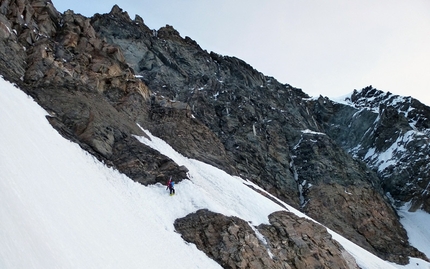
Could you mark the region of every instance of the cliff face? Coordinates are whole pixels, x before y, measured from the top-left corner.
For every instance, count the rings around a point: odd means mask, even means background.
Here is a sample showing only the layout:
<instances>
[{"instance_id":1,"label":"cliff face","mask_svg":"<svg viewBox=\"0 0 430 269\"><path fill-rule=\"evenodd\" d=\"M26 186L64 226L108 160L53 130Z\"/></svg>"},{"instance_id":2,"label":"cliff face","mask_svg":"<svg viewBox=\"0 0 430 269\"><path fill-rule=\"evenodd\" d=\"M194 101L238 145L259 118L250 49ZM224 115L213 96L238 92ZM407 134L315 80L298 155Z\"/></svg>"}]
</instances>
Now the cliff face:
<instances>
[{"instance_id":1,"label":"cliff face","mask_svg":"<svg viewBox=\"0 0 430 269\"><path fill-rule=\"evenodd\" d=\"M364 161L368 166L377 173L384 191L389 193L397 204L411 202L411 210L422 209L430 213L429 185L430 181L430 144L430 108L410 97L404 97L382 92L370 86L358 91L354 91L352 95L346 99L344 104L336 103L322 98L316 102L312 109L320 115L319 119L323 126L324 131L330 135L334 140L353 156Z\"/></svg>"},{"instance_id":2,"label":"cliff face","mask_svg":"<svg viewBox=\"0 0 430 269\"><path fill-rule=\"evenodd\" d=\"M4 77L20 86L50 113L49 121L60 133L97 157L142 184L164 182L170 175L177 180L187 179L187 167L180 167L168 158L138 142L133 135L144 135L139 125L166 141L182 154L211 164L231 173L251 180L274 195L305 212L322 223L384 259L405 264L409 256L424 257L421 253L408 245L407 236L385 194L389 191L393 198L402 201L413 200L415 207L428 208L428 197L425 191L428 184L428 163L423 155L428 154L428 129L421 129L414 137L417 144L404 143L411 155L395 157L405 165L413 163L413 176L405 181L418 187L400 187L411 170L385 166L369 155L369 151L382 152L389 146L386 137L392 135L392 145L415 128L428 128L427 120L421 120L421 114L409 111L410 119L401 113L393 113L392 104L384 103L379 123L374 126L378 114L359 106L367 96L356 93L351 98L354 106L337 104L327 99L312 100L301 90L288 85L282 85L273 78L265 76L241 60L204 51L190 37L182 38L172 26L166 26L156 31L148 28L139 16L133 20L116 5L109 14L97 14L90 18L68 11L63 14L57 12L50 1L44 0L1 1L0 12L0 69ZM271 228L267 228L266 236L271 238ZM297 220L289 222L278 221L287 226ZM420 148L420 155L411 149ZM421 107L424 112L428 107Z\"/></svg>"},{"instance_id":3,"label":"cliff face","mask_svg":"<svg viewBox=\"0 0 430 269\"><path fill-rule=\"evenodd\" d=\"M116 167L137 181L147 184L165 180L166 176L173 174L179 178L186 178L186 169L179 167L167 158L137 142L131 135L144 135L135 123L140 114L147 115L150 91L144 83L135 77L133 71L127 64L120 49L102 40L96 33L90 23L90 19L69 11L63 14L57 12L50 1L21 1L2 1L1 11L2 25L7 32L2 31L2 65L3 76L19 85L35 98L40 105L50 112L49 122L67 138L78 143L85 149L108 164ZM12 59L10 55L19 55Z\"/></svg>"}]
</instances>

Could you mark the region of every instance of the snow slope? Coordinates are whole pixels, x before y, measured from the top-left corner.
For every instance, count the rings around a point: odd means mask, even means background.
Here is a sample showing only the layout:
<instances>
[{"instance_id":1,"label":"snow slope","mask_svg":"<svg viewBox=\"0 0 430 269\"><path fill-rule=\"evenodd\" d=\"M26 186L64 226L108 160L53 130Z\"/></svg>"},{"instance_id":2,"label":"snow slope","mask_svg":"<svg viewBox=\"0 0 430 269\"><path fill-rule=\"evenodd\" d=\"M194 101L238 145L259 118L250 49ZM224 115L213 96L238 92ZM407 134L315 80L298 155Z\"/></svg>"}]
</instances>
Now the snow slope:
<instances>
[{"instance_id":1,"label":"snow slope","mask_svg":"<svg viewBox=\"0 0 430 269\"><path fill-rule=\"evenodd\" d=\"M285 209L247 187L248 182L201 162L183 157L164 142L152 136L150 140L139 137L140 141L158 150L189 169L190 179L176 185L177 195L171 198L161 184L146 187L134 182L114 169L108 168L73 143L63 138L50 126L45 117L47 113L30 98L14 86L0 78L0 174L0 268L164 268L221 268L192 244L185 243L174 230L173 223L175 219L202 208L207 208L215 212L237 216L256 225L268 222L267 215L275 211ZM355 257L362 268L406 268L383 261L336 234L331 234ZM428 263L419 260L419 265L410 268L430 268ZM300 212L290 208L293 213L303 216Z\"/></svg>"},{"instance_id":2,"label":"snow slope","mask_svg":"<svg viewBox=\"0 0 430 269\"><path fill-rule=\"evenodd\" d=\"M430 234L429 230L430 218L430 214L429 214L422 210L419 210L415 212L409 212L410 204L405 204L398 212L400 217L400 221L407 231L410 243L417 248L430 257Z\"/></svg>"}]
</instances>

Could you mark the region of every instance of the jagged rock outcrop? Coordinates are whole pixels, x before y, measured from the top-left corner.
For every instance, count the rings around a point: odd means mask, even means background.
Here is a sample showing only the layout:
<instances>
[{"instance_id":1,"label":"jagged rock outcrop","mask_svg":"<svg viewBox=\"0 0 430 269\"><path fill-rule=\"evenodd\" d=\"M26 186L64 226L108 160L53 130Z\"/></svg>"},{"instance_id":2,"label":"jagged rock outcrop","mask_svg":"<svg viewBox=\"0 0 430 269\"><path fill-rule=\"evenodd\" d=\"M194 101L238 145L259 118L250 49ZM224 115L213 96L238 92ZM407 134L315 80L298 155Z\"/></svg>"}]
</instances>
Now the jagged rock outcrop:
<instances>
[{"instance_id":1,"label":"jagged rock outcrop","mask_svg":"<svg viewBox=\"0 0 430 269\"><path fill-rule=\"evenodd\" d=\"M230 217L204 210L200 210L185 217L175 221L175 228L186 241L194 243L201 250L217 262L224 268L269 268L273 269L280 268L284 269L305 268L358 268L354 260L338 243L334 241L324 227L306 219L298 217L291 213L285 212L274 212L269 217L270 225L262 225L255 227L241 219L234 217Z\"/></svg>"},{"instance_id":2,"label":"jagged rock outcrop","mask_svg":"<svg viewBox=\"0 0 430 269\"><path fill-rule=\"evenodd\" d=\"M430 108L410 97L402 97L389 93L385 93L370 86L358 91L354 91L351 97L347 98L347 104L334 103L328 99L320 98L314 105L312 109L320 115L318 119L322 124L325 131L340 145L351 154L367 163L369 167L376 171L381 180L384 191L390 193L393 199L400 203L411 202L411 210L422 209L430 213L429 185L430 181Z\"/></svg>"},{"instance_id":3,"label":"jagged rock outcrop","mask_svg":"<svg viewBox=\"0 0 430 269\"><path fill-rule=\"evenodd\" d=\"M366 156L369 148L385 148L384 139L393 128L376 132L380 140L365 140L366 149L356 147L363 139L361 133L354 133L350 141L345 131L329 125L347 119L334 116L333 109L339 108L327 100L312 101L302 91L289 85L282 85L273 78L265 76L241 60L204 51L189 37L184 38L170 25L157 30L150 30L139 16L133 20L116 5L110 13L87 18L69 10L63 14L57 13L50 0L5 0L0 3L0 73L31 95L49 114L48 119L59 132L107 164L116 168L142 184L162 182L171 175L177 181L186 178L187 167L178 167L173 161L139 142L134 136L146 135L139 125L165 140L184 155L204 161L230 173L248 178L274 195L311 215L323 223L384 258L405 264L409 255L421 257L414 249L408 247L406 235L384 195L389 187L381 184L373 172L344 151L352 149L355 156ZM427 170L423 169L416 182L420 187L414 192L405 192L399 187L399 192L410 198L418 199L416 205L427 205L426 195L416 196L417 191L423 191ZM375 114L363 110L362 115L367 121L351 122L365 135ZM395 119L396 128L406 131L410 127L400 114ZM389 192L395 195L395 186L402 184L404 175L409 170L402 170ZM394 167L388 167L379 176L396 175ZM357 109L352 107L339 107L348 115L353 115ZM395 113L385 108L384 118L390 119ZM333 202L333 197L342 197L345 203ZM426 122L417 119L418 126L429 126ZM368 207L380 207L383 214ZM378 163L361 158L370 165ZM416 169L427 166L418 162ZM344 196L345 190L355 196ZM388 247L393 244L401 247L394 249ZM411 159L401 159L406 165Z\"/></svg>"},{"instance_id":4,"label":"jagged rock outcrop","mask_svg":"<svg viewBox=\"0 0 430 269\"><path fill-rule=\"evenodd\" d=\"M146 117L150 108L149 88L140 80L135 78L133 70L127 65L119 48L102 40L95 32L88 18L70 11L61 14L57 12L49 0L28 1L24 0L1 2L1 28L9 31L2 32L1 67L6 78L16 83L34 97L36 101L50 113L49 120L56 129L67 138L78 143L85 149L106 163L115 167L137 181L146 184L165 181L171 174L177 181L186 178L187 169L179 166L166 157L138 142L132 135L145 135L136 124L138 117ZM17 55L13 60L10 55Z\"/></svg>"},{"instance_id":5,"label":"jagged rock outcrop","mask_svg":"<svg viewBox=\"0 0 430 269\"><path fill-rule=\"evenodd\" d=\"M285 258L292 264L291 268L359 268L355 262L354 258L339 245L332 237L325 228L314 222L287 212L275 212L268 216L270 225L260 225L258 229L267 241L270 250L273 255L279 259Z\"/></svg>"}]
</instances>

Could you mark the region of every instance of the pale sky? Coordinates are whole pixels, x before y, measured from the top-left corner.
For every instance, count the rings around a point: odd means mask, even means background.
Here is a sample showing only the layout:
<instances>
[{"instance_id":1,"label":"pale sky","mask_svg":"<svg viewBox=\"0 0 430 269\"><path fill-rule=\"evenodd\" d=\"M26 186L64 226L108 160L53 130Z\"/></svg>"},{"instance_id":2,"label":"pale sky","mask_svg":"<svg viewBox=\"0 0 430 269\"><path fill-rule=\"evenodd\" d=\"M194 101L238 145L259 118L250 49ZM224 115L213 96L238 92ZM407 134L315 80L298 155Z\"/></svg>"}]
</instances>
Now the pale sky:
<instances>
[{"instance_id":1,"label":"pale sky","mask_svg":"<svg viewBox=\"0 0 430 269\"><path fill-rule=\"evenodd\" d=\"M61 12L70 9L89 17L96 13L108 13L116 3L134 19L136 13L141 16L149 28L158 29L167 24L172 25L183 37L188 36L192 38L205 50L242 59L259 71L280 81L302 89L306 93L312 96L338 97L371 85L383 91L405 96L411 96L430 106L430 0L284 0L211 0L102 0L89 1L79 0L52 0L56 8Z\"/></svg>"}]
</instances>

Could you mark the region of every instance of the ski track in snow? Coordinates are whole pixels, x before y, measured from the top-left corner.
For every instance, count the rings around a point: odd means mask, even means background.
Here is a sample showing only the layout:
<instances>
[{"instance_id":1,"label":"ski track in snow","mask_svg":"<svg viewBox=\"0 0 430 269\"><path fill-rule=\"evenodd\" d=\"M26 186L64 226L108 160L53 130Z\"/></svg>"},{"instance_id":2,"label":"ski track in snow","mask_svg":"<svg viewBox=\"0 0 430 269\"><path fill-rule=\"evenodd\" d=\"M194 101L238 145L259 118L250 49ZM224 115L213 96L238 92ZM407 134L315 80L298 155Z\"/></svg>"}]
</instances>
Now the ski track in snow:
<instances>
[{"instance_id":1,"label":"ski track in snow","mask_svg":"<svg viewBox=\"0 0 430 269\"><path fill-rule=\"evenodd\" d=\"M201 162L183 157L163 141L146 132L151 138L136 137L141 141L173 159L176 163L188 167L190 179L176 184L177 195L170 197L165 185L142 186L115 170L108 168L78 146L60 136L49 124L45 117L47 113L29 97L0 77L0 125L3 130L0 134L0 202L0 269L23 268L222 268L193 245L186 243L174 229L174 220L203 208L230 216L238 216L254 226L268 222L268 215L273 212L286 209L253 191L248 185L261 189L252 183L230 175L216 168ZM354 256L361 268L430 268L429 264L419 260L411 262L410 267L390 264L367 252L330 230L334 237ZM283 203L288 210L302 217L307 216Z\"/></svg>"}]
</instances>

